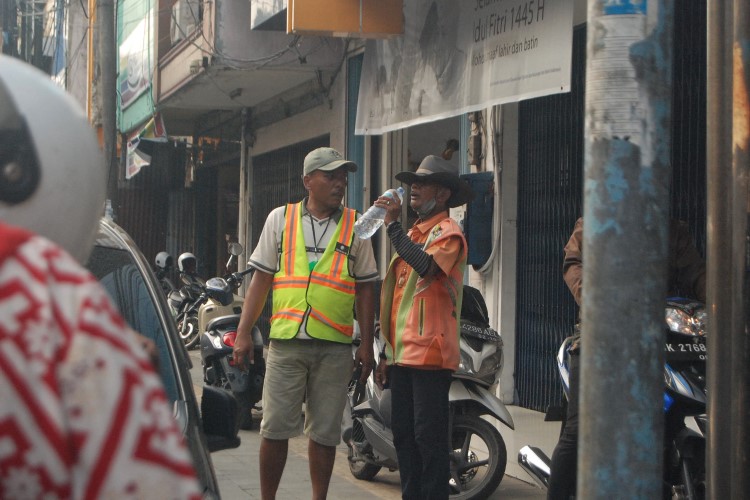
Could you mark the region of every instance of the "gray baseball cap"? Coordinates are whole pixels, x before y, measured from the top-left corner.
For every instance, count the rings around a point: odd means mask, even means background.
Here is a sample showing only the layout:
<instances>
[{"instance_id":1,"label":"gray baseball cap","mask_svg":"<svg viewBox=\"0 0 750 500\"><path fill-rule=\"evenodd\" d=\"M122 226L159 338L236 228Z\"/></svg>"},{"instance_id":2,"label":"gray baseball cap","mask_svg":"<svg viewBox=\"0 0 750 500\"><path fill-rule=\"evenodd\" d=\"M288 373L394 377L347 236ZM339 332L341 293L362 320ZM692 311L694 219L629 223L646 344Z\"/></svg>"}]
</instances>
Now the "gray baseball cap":
<instances>
[{"instance_id":1,"label":"gray baseball cap","mask_svg":"<svg viewBox=\"0 0 750 500\"><path fill-rule=\"evenodd\" d=\"M357 166L354 162L347 160L335 149L328 147L322 147L314 150L307 154L304 160L304 175L308 175L316 170L331 171L346 165L348 171L353 172L357 170Z\"/></svg>"}]
</instances>

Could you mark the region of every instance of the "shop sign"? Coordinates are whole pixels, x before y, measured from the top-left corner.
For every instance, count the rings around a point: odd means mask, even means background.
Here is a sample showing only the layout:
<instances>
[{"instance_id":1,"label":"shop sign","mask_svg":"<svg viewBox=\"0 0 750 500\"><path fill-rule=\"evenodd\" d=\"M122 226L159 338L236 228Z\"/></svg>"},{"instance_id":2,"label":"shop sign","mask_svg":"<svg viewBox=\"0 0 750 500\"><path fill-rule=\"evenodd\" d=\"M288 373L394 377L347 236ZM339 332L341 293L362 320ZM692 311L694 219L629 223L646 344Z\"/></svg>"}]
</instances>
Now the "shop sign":
<instances>
[{"instance_id":1,"label":"shop sign","mask_svg":"<svg viewBox=\"0 0 750 500\"><path fill-rule=\"evenodd\" d=\"M405 127L482 109L492 105L569 91L572 54L573 0L413 0L404 4L404 35L383 40L369 40L366 45L355 129L357 134L379 134Z\"/></svg>"}]
</instances>

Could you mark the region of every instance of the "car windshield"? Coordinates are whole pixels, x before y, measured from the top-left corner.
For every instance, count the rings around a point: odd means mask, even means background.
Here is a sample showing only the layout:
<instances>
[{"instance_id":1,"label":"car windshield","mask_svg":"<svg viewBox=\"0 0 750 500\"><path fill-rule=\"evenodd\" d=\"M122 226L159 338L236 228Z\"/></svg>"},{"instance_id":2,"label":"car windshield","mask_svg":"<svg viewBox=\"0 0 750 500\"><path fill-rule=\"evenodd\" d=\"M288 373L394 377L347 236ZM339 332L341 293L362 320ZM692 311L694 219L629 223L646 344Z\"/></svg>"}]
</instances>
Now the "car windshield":
<instances>
[{"instance_id":1,"label":"car windshield","mask_svg":"<svg viewBox=\"0 0 750 500\"><path fill-rule=\"evenodd\" d=\"M144 281L143 277L133 259L127 251L95 246L87 264L88 268L106 289L131 328L154 341L159 353L159 371L169 399L174 403L179 397L177 383L172 364L166 333L159 319L155 304Z\"/></svg>"}]
</instances>

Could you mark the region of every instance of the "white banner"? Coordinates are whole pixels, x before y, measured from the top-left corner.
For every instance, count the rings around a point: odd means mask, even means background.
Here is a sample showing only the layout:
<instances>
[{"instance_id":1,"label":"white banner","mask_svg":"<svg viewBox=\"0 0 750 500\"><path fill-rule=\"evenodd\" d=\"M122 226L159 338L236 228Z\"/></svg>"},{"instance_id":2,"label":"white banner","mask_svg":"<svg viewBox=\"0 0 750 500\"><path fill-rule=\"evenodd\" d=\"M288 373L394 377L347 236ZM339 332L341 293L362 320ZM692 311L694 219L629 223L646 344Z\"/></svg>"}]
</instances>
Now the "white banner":
<instances>
[{"instance_id":1,"label":"white banner","mask_svg":"<svg viewBox=\"0 0 750 500\"><path fill-rule=\"evenodd\" d=\"M482 109L496 104L569 91L572 51L573 0L414 0L404 3L405 35L389 39L368 41L365 50L355 129L357 134L379 134L405 127Z\"/></svg>"}]
</instances>

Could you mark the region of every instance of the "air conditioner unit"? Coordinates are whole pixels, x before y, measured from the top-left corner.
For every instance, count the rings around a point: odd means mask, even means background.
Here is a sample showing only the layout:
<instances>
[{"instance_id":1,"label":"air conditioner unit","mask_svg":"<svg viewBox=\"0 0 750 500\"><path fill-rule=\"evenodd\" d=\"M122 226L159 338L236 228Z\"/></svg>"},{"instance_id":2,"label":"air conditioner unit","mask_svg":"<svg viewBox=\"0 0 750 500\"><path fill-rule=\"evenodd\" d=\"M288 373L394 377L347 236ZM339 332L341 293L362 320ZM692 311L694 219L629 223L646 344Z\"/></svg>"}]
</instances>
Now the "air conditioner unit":
<instances>
[{"instance_id":1,"label":"air conditioner unit","mask_svg":"<svg viewBox=\"0 0 750 500\"><path fill-rule=\"evenodd\" d=\"M177 0L172 8L171 29L171 41L173 45L191 34L200 23L200 0Z\"/></svg>"}]
</instances>

